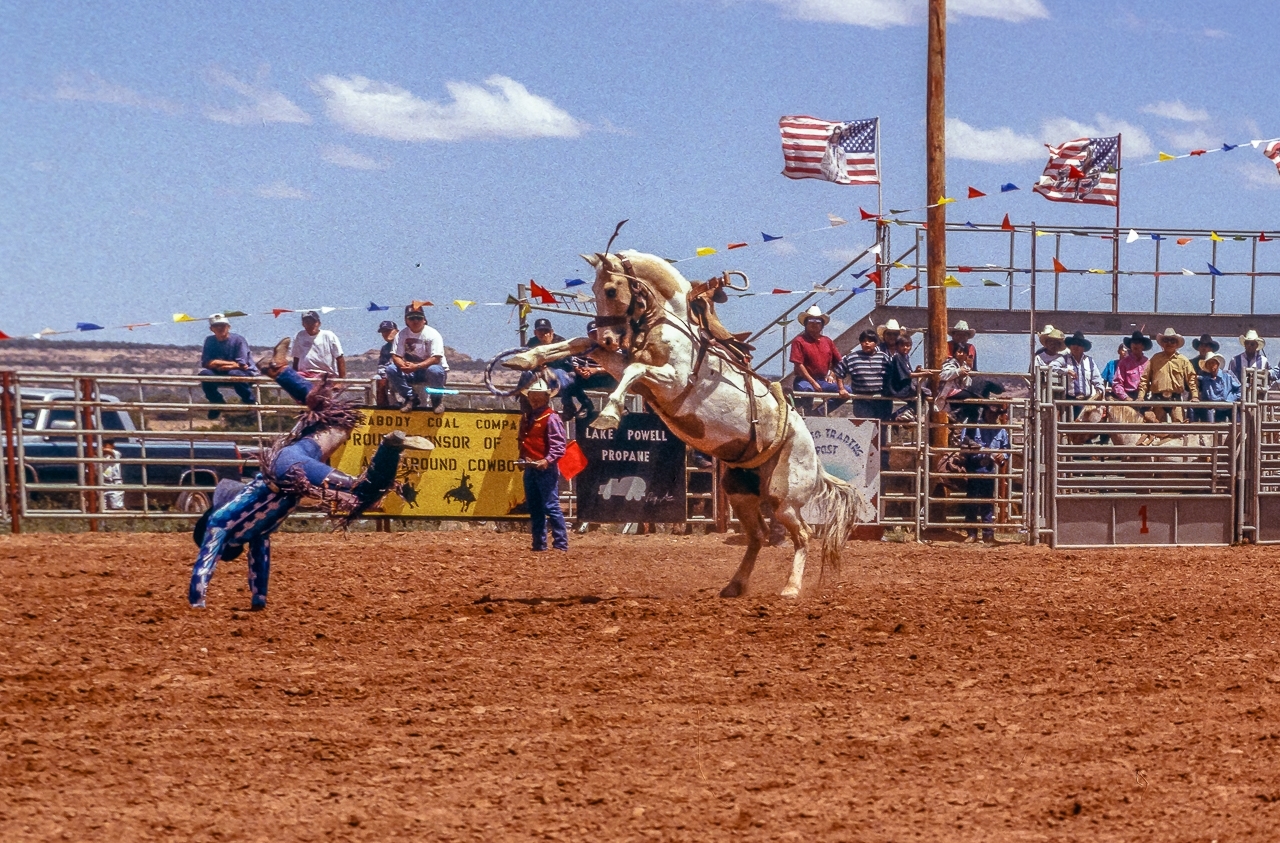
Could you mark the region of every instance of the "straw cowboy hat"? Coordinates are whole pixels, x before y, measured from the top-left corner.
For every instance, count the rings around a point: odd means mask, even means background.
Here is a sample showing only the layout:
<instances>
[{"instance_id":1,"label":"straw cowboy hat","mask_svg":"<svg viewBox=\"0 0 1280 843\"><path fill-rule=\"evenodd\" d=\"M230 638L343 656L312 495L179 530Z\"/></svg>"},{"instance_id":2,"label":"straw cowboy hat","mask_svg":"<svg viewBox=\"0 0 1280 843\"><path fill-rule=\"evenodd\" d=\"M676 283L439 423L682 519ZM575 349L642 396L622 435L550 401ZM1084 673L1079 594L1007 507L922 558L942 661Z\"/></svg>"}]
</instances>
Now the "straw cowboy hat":
<instances>
[{"instance_id":1,"label":"straw cowboy hat","mask_svg":"<svg viewBox=\"0 0 1280 843\"><path fill-rule=\"evenodd\" d=\"M519 391L526 396L532 393L546 393L549 399L558 394L559 390L559 383L553 379L549 379L540 375L527 376L528 380L519 386Z\"/></svg>"},{"instance_id":2,"label":"straw cowboy hat","mask_svg":"<svg viewBox=\"0 0 1280 843\"><path fill-rule=\"evenodd\" d=\"M1066 338L1062 331L1051 325L1046 325L1042 331L1037 336L1043 341L1045 338L1062 340Z\"/></svg>"},{"instance_id":3,"label":"straw cowboy hat","mask_svg":"<svg viewBox=\"0 0 1280 843\"><path fill-rule=\"evenodd\" d=\"M890 318L886 323L876 326L875 330L878 337L883 341L885 333L889 331L896 331L902 334L904 333L909 334L909 332L901 326L895 318Z\"/></svg>"},{"instance_id":4,"label":"straw cowboy hat","mask_svg":"<svg viewBox=\"0 0 1280 843\"><path fill-rule=\"evenodd\" d=\"M1250 328L1246 334L1239 337L1239 340L1242 345L1247 342L1257 342L1260 349L1265 347L1265 339L1257 334L1256 330Z\"/></svg>"},{"instance_id":5,"label":"straw cowboy hat","mask_svg":"<svg viewBox=\"0 0 1280 843\"><path fill-rule=\"evenodd\" d=\"M1198 351L1205 346L1209 347L1212 351L1216 352L1220 350L1220 344L1215 340L1209 334L1205 333L1198 339L1191 341L1192 348Z\"/></svg>"},{"instance_id":6,"label":"straw cowboy hat","mask_svg":"<svg viewBox=\"0 0 1280 843\"><path fill-rule=\"evenodd\" d=\"M1223 355L1215 352L1207 357L1202 363L1202 366L1207 364L1212 361L1217 361L1220 369L1227 369L1227 361Z\"/></svg>"},{"instance_id":7,"label":"straw cowboy hat","mask_svg":"<svg viewBox=\"0 0 1280 843\"><path fill-rule=\"evenodd\" d=\"M1151 338L1145 335L1140 330L1135 330L1132 334L1124 339L1124 344L1128 347L1135 345L1141 345L1144 350L1149 350L1153 347L1153 342Z\"/></svg>"},{"instance_id":8,"label":"straw cowboy hat","mask_svg":"<svg viewBox=\"0 0 1280 843\"><path fill-rule=\"evenodd\" d=\"M1086 352L1092 349L1092 343L1084 335L1082 331L1077 330L1069 337L1065 339L1065 343L1068 347L1075 345L1083 346Z\"/></svg>"},{"instance_id":9,"label":"straw cowboy hat","mask_svg":"<svg viewBox=\"0 0 1280 843\"><path fill-rule=\"evenodd\" d=\"M1184 345L1185 341L1184 337L1171 327L1169 327L1161 334L1156 338L1161 342L1168 339L1173 339L1177 341L1177 345L1176 348L1180 348Z\"/></svg>"},{"instance_id":10,"label":"straw cowboy hat","mask_svg":"<svg viewBox=\"0 0 1280 843\"><path fill-rule=\"evenodd\" d=\"M974 336L976 332L970 328L966 321L960 320L949 331L952 338L958 342L966 341ZM963 334L963 339L960 338Z\"/></svg>"},{"instance_id":11,"label":"straw cowboy hat","mask_svg":"<svg viewBox=\"0 0 1280 843\"><path fill-rule=\"evenodd\" d=\"M806 325L808 321L815 319L820 320L824 326L829 323L830 319L828 315L823 313L818 305L813 305L797 317L797 321L802 325Z\"/></svg>"}]
</instances>

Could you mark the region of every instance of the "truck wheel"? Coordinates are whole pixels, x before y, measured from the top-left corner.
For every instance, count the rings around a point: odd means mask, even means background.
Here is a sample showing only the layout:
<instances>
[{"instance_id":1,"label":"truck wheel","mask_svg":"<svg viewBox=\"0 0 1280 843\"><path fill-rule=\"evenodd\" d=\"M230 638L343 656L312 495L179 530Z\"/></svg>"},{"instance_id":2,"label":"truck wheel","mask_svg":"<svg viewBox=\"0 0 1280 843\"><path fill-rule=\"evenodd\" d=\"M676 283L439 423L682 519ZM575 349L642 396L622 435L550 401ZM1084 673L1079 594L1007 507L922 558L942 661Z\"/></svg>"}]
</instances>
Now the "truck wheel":
<instances>
[{"instance_id":1,"label":"truck wheel","mask_svg":"<svg viewBox=\"0 0 1280 843\"><path fill-rule=\"evenodd\" d=\"M176 510L184 513L199 514L207 510L211 504L208 493L202 489L197 489L182 492L178 495L175 506Z\"/></svg>"}]
</instances>

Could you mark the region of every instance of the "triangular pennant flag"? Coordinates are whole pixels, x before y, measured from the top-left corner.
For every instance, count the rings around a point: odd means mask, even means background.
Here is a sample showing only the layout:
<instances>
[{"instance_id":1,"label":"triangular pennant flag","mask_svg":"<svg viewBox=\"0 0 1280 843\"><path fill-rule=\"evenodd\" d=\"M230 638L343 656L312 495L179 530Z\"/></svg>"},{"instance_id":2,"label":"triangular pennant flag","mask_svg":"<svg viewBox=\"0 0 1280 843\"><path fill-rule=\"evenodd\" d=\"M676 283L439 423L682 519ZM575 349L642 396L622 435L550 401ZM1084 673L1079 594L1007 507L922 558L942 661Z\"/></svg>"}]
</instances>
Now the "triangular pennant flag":
<instances>
[{"instance_id":1,"label":"triangular pennant flag","mask_svg":"<svg viewBox=\"0 0 1280 843\"><path fill-rule=\"evenodd\" d=\"M961 273L969 273L973 271L973 267L961 265L962 266L957 266L957 271Z\"/></svg>"},{"instance_id":2,"label":"triangular pennant flag","mask_svg":"<svg viewBox=\"0 0 1280 843\"><path fill-rule=\"evenodd\" d=\"M869 212L859 207L859 211L861 220L875 219L876 215Z\"/></svg>"},{"instance_id":3,"label":"triangular pennant flag","mask_svg":"<svg viewBox=\"0 0 1280 843\"><path fill-rule=\"evenodd\" d=\"M867 279L873 282L877 286L881 286L882 282L882 277L879 271L875 270L867 273Z\"/></svg>"},{"instance_id":4,"label":"triangular pennant flag","mask_svg":"<svg viewBox=\"0 0 1280 843\"><path fill-rule=\"evenodd\" d=\"M910 282L903 287L903 291L910 291L919 289L919 285L914 282Z\"/></svg>"},{"instance_id":5,"label":"triangular pennant flag","mask_svg":"<svg viewBox=\"0 0 1280 843\"><path fill-rule=\"evenodd\" d=\"M1135 242L1139 239L1139 235L1136 230L1131 228L1127 238L1126 239L1126 243L1131 243Z\"/></svg>"},{"instance_id":6,"label":"triangular pennant flag","mask_svg":"<svg viewBox=\"0 0 1280 843\"><path fill-rule=\"evenodd\" d=\"M521 319L524 319L531 313L532 309L531 305L526 303L519 303L519 314Z\"/></svg>"},{"instance_id":7,"label":"triangular pennant flag","mask_svg":"<svg viewBox=\"0 0 1280 843\"><path fill-rule=\"evenodd\" d=\"M1159 152L1158 157L1158 161L1168 161L1175 160L1177 157L1163 152Z\"/></svg>"},{"instance_id":8,"label":"triangular pennant flag","mask_svg":"<svg viewBox=\"0 0 1280 843\"><path fill-rule=\"evenodd\" d=\"M560 476L567 480L571 480L588 466L588 459L575 438L566 446L563 454L556 463Z\"/></svg>"},{"instance_id":9,"label":"triangular pennant flag","mask_svg":"<svg viewBox=\"0 0 1280 843\"><path fill-rule=\"evenodd\" d=\"M1086 271L1090 274L1108 274L1109 271L1107 270L1096 268L1092 268Z\"/></svg>"},{"instance_id":10,"label":"triangular pennant flag","mask_svg":"<svg viewBox=\"0 0 1280 843\"><path fill-rule=\"evenodd\" d=\"M964 222L964 226L972 229L976 229L976 227L972 222L968 221Z\"/></svg>"},{"instance_id":11,"label":"triangular pennant flag","mask_svg":"<svg viewBox=\"0 0 1280 843\"><path fill-rule=\"evenodd\" d=\"M1015 231L1014 227L1010 221L1009 215L1006 213L1001 224L1001 230L1008 231Z\"/></svg>"},{"instance_id":12,"label":"triangular pennant flag","mask_svg":"<svg viewBox=\"0 0 1280 843\"><path fill-rule=\"evenodd\" d=\"M517 305L521 304L520 300L515 297L514 295L508 294L505 302L503 303L506 305Z\"/></svg>"},{"instance_id":13,"label":"triangular pennant flag","mask_svg":"<svg viewBox=\"0 0 1280 843\"><path fill-rule=\"evenodd\" d=\"M959 280L954 276L949 274L945 276L942 285L944 287L961 287L963 286Z\"/></svg>"},{"instance_id":14,"label":"triangular pennant flag","mask_svg":"<svg viewBox=\"0 0 1280 843\"><path fill-rule=\"evenodd\" d=\"M2 331L0 331L0 341L9 340L13 338Z\"/></svg>"},{"instance_id":15,"label":"triangular pennant flag","mask_svg":"<svg viewBox=\"0 0 1280 843\"><path fill-rule=\"evenodd\" d=\"M968 189L968 199L974 199L987 196L988 195L984 193L971 186Z\"/></svg>"},{"instance_id":16,"label":"triangular pennant flag","mask_svg":"<svg viewBox=\"0 0 1280 843\"><path fill-rule=\"evenodd\" d=\"M476 302L469 300L454 300L454 304L460 309L458 310L465 312L466 308Z\"/></svg>"},{"instance_id":17,"label":"triangular pennant flag","mask_svg":"<svg viewBox=\"0 0 1280 843\"><path fill-rule=\"evenodd\" d=\"M778 294L789 294L793 292L793 291L780 288L774 288L771 294L777 295Z\"/></svg>"},{"instance_id":18,"label":"triangular pennant flag","mask_svg":"<svg viewBox=\"0 0 1280 843\"><path fill-rule=\"evenodd\" d=\"M536 297L542 304L554 304L556 300L555 296L549 291L542 287L531 279L529 283L531 296Z\"/></svg>"},{"instance_id":19,"label":"triangular pennant flag","mask_svg":"<svg viewBox=\"0 0 1280 843\"><path fill-rule=\"evenodd\" d=\"M1211 231L1210 236L1210 240L1216 242L1224 242L1224 239L1218 235L1215 231Z\"/></svg>"},{"instance_id":20,"label":"triangular pennant flag","mask_svg":"<svg viewBox=\"0 0 1280 843\"><path fill-rule=\"evenodd\" d=\"M46 327L36 334L34 335L37 339L44 336L55 335L60 333L54 329L50 327ZM192 321L200 321L198 320L189 320Z\"/></svg>"},{"instance_id":21,"label":"triangular pennant flag","mask_svg":"<svg viewBox=\"0 0 1280 843\"><path fill-rule=\"evenodd\" d=\"M1237 235L1232 237L1232 241L1242 242L1248 239L1244 236Z\"/></svg>"},{"instance_id":22,"label":"triangular pennant flag","mask_svg":"<svg viewBox=\"0 0 1280 843\"><path fill-rule=\"evenodd\" d=\"M947 204L954 203L956 200L953 198L943 196L939 198L935 204L938 206L942 206Z\"/></svg>"},{"instance_id":23,"label":"triangular pennant flag","mask_svg":"<svg viewBox=\"0 0 1280 843\"><path fill-rule=\"evenodd\" d=\"M174 323L201 321L184 313L175 313L172 318Z\"/></svg>"},{"instance_id":24,"label":"triangular pennant flag","mask_svg":"<svg viewBox=\"0 0 1280 843\"><path fill-rule=\"evenodd\" d=\"M1162 241L1166 239L1164 236L1157 234L1152 233L1150 236L1151 239L1155 241Z\"/></svg>"},{"instance_id":25,"label":"triangular pennant flag","mask_svg":"<svg viewBox=\"0 0 1280 843\"><path fill-rule=\"evenodd\" d=\"M1237 148L1238 144L1230 144L1224 143L1221 148L1222 151L1229 151L1233 150Z\"/></svg>"},{"instance_id":26,"label":"triangular pennant flag","mask_svg":"<svg viewBox=\"0 0 1280 843\"><path fill-rule=\"evenodd\" d=\"M850 290L850 296L855 296L866 291L861 288L854 288Z\"/></svg>"},{"instance_id":27,"label":"triangular pennant flag","mask_svg":"<svg viewBox=\"0 0 1280 843\"><path fill-rule=\"evenodd\" d=\"M847 220L833 214L828 213L828 218L831 226L835 227L847 224Z\"/></svg>"},{"instance_id":28,"label":"triangular pennant flag","mask_svg":"<svg viewBox=\"0 0 1280 843\"><path fill-rule=\"evenodd\" d=\"M429 307L434 306L432 301L427 300L412 300L411 304L414 309L420 309L424 307Z\"/></svg>"},{"instance_id":29,"label":"triangular pennant flag","mask_svg":"<svg viewBox=\"0 0 1280 843\"><path fill-rule=\"evenodd\" d=\"M576 293L575 296L575 300L580 302L587 303L591 302L595 299L593 296L585 293Z\"/></svg>"},{"instance_id":30,"label":"triangular pennant flag","mask_svg":"<svg viewBox=\"0 0 1280 843\"><path fill-rule=\"evenodd\" d=\"M327 314L335 311L337 308L330 306L322 306L319 310L321 314Z\"/></svg>"},{"instance_id":31,"label":"triangular pennant flag","mask_svg":"<svg viewBox=\"0 0 1280 843\"><path fill-rule=\"evenodd\" d=\"M234 317L244 317L249 315L246 312L238 310L229 310L223 312L223 315L229 318Z\"/></svg>"},{"instance_id":32,"label":"triangular pennant flag","mask_svg":"<svg viewBox=\"0 0 1280 843\"><path fill-rule=\"evenodd\" d=\"M982 279L984 286L991 287L1003 287L1004 285L989 279Z\"/></svg>"},{"instance_id":33,"label":"triangular pennant flag","mask_svg":"<svg viewBox=\"0 0 1280 843\"><path fill-rule=\"evenodd\" d=\"M1036 230L1036 237L1051 236L1052 232L1041 230Z\"/></svg>"},{"instance_id":34,"label":"triangular pennant flag","mask_svg":"<svg viewBox=\"0 0 1280 843\"><path fill-rule=\"evenodd\" d=\"M282 314L295 312L291 309L275 308L272 311L273 317L278 318Z\"/></svg>"},{"instance_id":35,"label":"triangular pennant flag","mask_svg":"<svg viewBox=\"0 0 1280 843\"><path fill-rule=\"evenodd\" d=\"M1073 180L1086 178L1084 173L1079 168L1074 165L1069 165L1069 178Z\"/></svg>"},{"instance_id":36,"label":"triangular pennant flag","mask_svg":"<svg viewBox=\"0 0 1280 843\"><path fill-rule=\"evenodd\" d=\"M1193 241L1195 239L1191 237L1184 237L1176 239L1176 244L1179 246L1184 246Z\"/></svg>"},{"instance_id":37,"label":"triangular pennant flag","mask_svg":"<svg viewBox=\"0 0 1280 843\"><path fill-rule=\"evenodd\" d=\"M1181 274L1189 276L1193 276L1197 274L1189 269L1184 268L1181 270Z\"/></svg>"},{"instance_id":38,"label":"triangular pennant flag","mask_svg":"<svg viewBox=\"0 0 1280 843\"><path fill-rule=\"evenodd\" d=\"M371 300L367 308L367 311L372 312L385 311L389 310L389 306L381 306L372 301Z\"/></svg>"},{"instance_id":39,"label":"triangular pennant flag","mask_svg":"<svg viewBox=\"0 0 1280 843\"><path fill-rule=\"evenodd\" d=\"M1268 238L1265 234L1265 232L1261 232L1258 238L1257 237L1258 242L1268 242L1273 238Z\"/></svg>"},{"instance_id":40,"label":"triangular pennant flag","mask_svg":"<svg viewBox=\"0 0 1280 843\"><path fill-rule=\"evenodd\" d=\"M870 268L870 267L861 271L852 275L853 278L860 278L867 273Z\"/></svg>"},{"instance_id":41,"label":"triangular pennant flag","mask_svg":"<svg viewBox=\"0 0 1280 843\"><path fill-rule=\"evenodd\" d=\"M899 268L906 269L910 267L904 263L898 261L894 261L891 265L895 268Z\"/></svg>"},{"instance_id":42,"label":"triangular pennant flag","mask_svg":"<svg viewBox=\"0 0 1280 843\"><path fill-rule=\"evenodd\" d=\"M761 232L762 237L764 242L769 242L783 239L783 236L776 236Z\"/></svg>"},{"instance_id":43,"label":"triangular pennant flag","mask_svg":"<svg viewBox=\"0 0 1280 843\"><path fill-rule=\"evenodd\" d=\"M1057 257L1053 257L1052 259L1054 271L1060 273L1069 271L1059 260Z\"/></svg>"},{"instance_id":44,"label":"triangular pennant flag","mask_svg":"<svg viewBox=\"0 0 1280 843\"><path fill-rule=\"evenodd\" d=\"M1255 149L1262 143L1265 142L1261 139L1254 139L1249 142L1251 146Z\"/></svg>"},{"instance_id":45,"label":"triangular pennant flag","mask_svg":"<svg viewBox=\"0 0 1280 843\"><path fill-rule=\"evenodd\" d=\"M1016 191L1020 189L1018 186L1012 183L1004 183L1000 189L1002 193L1005 192Z\"/></svg>"},{"instance_id":46,"label":"triangular pennant flag","mask_svg":"<svg viewBox=\"0 0 1280 843\"><path fill-rule=\"evenodd\" d=\"M1210 276L1221 276L1225 274L1215 267L1212 263L1207 263L1208 268Z\"/></svg>"},{"instance_id":47,"label":"triangular pennant flag","mask_svg":"<svg viewBox=\"0 0 1280 843\"><path fill-rule=\"evenodd\" d=\"M737 242L728 244L726 248L730 250L748 247L749 244L746 242Z\"/></svg>"},{"instance_id":48,"label":"triangular pennant flag","mask_svg":"<svg viewBox=\"0 0 1280 843\"><path fill-rule=\"evenodd\" d=\"M877 256L881 254L881 249L882 247L880 243L878 243L866 250L868 254L877 255Z\"/></svg>"},{"instance_id":49,"label":"triangular pennant flag","mask_svg":"<svg viewBox=\"0 0 1280 843\"><path fill-rule=\"evenodd\" d=\"M568 288L585 285L586 282L582 279L578 279L565 279L565 287Z\"/></svg>"},{"instance_id":50,"label":"triangular pennant flag","mask_svg":"<svg viewBox=\"0 0 1280 843\"><path fill-rule=\"evenodd\" d=\"M83 332L86 331L103 330L103 326L88 322L77 322L75 327L77 331Z\"/></svg>"},{"instance_id":51,"label":"triangular pennant flag","mask_svg":"<svg viewBox=\"0 0 1280 843\"><path fill-rule=\"evenodd\" d=\"M132 331L136 328L141 327L148 327L156 323L146 322L144 323L137 323L127 324L122 327Z\"/></svg>"},{"instance_id":52,"label":"triangular pennant flag","mask_svg":"<svg viewBox=\"0 0 1280 843\"><path fill-rule=\"evenodd\" d=\"M713 255L717 253L716 249L709 247L700 247L696 249L695 254L698 257Z\"/></svg>"},{"instance_id":53,"label":"triangular pennant flag","mask_svg":"<svg viewBox=\"0 0 1280 843\"><path fill-rule=\"evenodd\" d=\"M908 213L909 209L890 209L889 213L892 215L896 215L901 214Z\"/></svg>"},{"instance_id":54,"label":"triangular pennant flag","mask_svg":"<svg viewBox=\"0 0 1280 843\"><path fill-rule=\"evenodd\" d=\"M1201 156L1206 154L1207 150L1203 149L1197 149L1189 151L1188 156Z\"/></svg>"}]
</instances>

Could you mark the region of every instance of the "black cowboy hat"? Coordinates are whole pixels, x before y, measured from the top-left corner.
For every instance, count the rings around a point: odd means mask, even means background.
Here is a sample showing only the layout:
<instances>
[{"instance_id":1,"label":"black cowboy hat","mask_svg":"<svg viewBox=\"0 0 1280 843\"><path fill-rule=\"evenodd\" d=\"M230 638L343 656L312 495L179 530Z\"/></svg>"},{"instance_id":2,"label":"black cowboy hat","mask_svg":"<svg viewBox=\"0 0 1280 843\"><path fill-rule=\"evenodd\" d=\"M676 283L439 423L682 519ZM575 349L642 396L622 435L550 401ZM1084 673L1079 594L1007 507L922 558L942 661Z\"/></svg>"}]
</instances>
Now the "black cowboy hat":
<instances>
[{"instance_id":1,"label":"black cowboy hat","mask_svg":"<svg viewBox=\"0 0 1280 843\"><path fill-rule=\"evenodd\" d=\"M1150 350L1153 345L1151 338L1141 333L1141 331L1135 330L1131 335L1125 338L1124 343L1127 347L1136 344L1141 344L1144 350Z\"/></svg>"},{"instance_id":2,"label":"black cowboy hat","mask_svg":"<svg viewBox=\"0 0 1280 843\"><path fill-rule=\"evenodd\" d=\"M1077 331L1065 340L1065 344L1069 347L1075 345L1081 346L1087 351L1091 349L1092 343L1083 335L1082 331Z\"/></svg>"},{"instance_id":3,"label":"black cowboy hat","mask_svg":"<svg viewBox=\"0 0 1280 843\"><path fill-rule=\"evenodd\" d=\"M1210 334L1205 333L1198 339L1191 341L1192 348L1199 351L1202 346L1208 346L1212 351L1216 352L1220 350L1220 343L1213 339Z\"/></svg>"}]
</instances>

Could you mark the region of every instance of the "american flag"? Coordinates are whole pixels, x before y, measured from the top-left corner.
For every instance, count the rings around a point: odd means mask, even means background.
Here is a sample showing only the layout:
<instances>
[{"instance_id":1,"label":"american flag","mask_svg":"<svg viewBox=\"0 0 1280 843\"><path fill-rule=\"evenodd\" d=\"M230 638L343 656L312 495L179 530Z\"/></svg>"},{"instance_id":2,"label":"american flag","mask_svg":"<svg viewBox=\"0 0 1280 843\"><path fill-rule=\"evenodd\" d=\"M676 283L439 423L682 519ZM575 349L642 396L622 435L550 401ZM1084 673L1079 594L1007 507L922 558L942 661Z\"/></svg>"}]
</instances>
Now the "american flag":
<instances>
[{"instance_id":1,"label":"american flag","mask_svg":"<svg viewBox=\"0 0 1280 843\"><path fill-rule=\"evenodd\" d=\"M1276 164L1278 171L1280 171L1280 139L1269 143L1264 149L1264 155L1270 159Z\"/></svg>"},{"instance_id":2,"label":"american flag","mask_svg":"<svg viewBox=\"0 0 1280 843\"><path fill-rule=\"evenodd\" d=\"M1114 205L1118 203L1119 136L1112 137L1075 139L1056 147L1049 146L1050 158L1041 177L1032 190L1054 201Z\"/></svg>"},{"instance_id":3,"label":"american flag","mask_svg":"<svg viewBox=\"0 0 1280 843\"><path fill-rule=\"evenodd\" d=\"M779 121L784 159L784 175L792 179L815 178L846 184L878 184L878 118L841 122L830 122L806 116L784 116Z\"/></svg>"}]
</instances>

